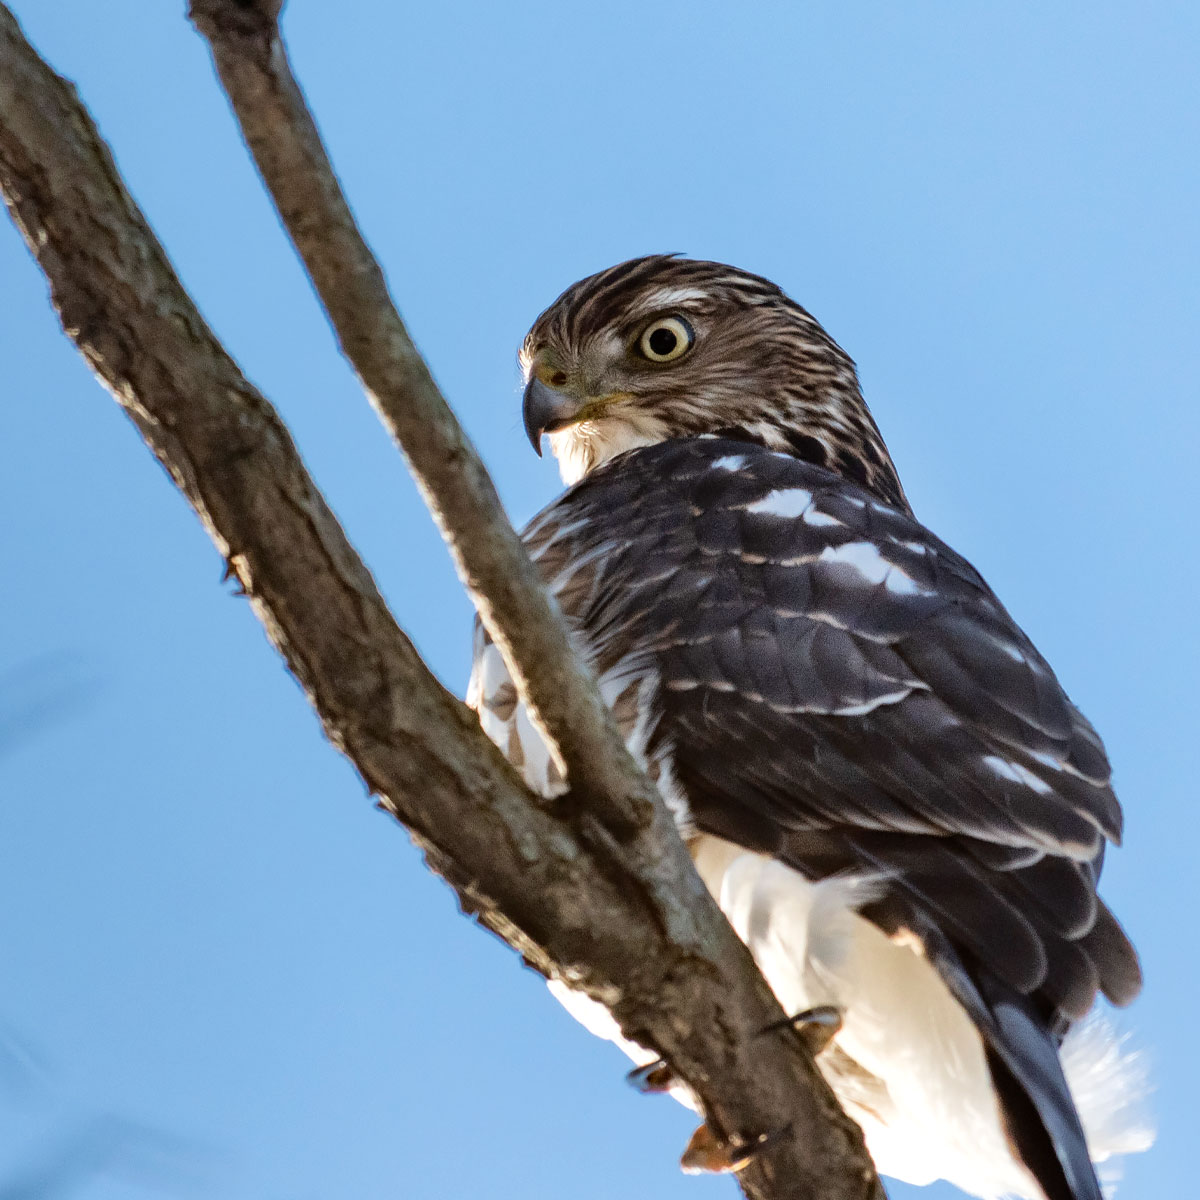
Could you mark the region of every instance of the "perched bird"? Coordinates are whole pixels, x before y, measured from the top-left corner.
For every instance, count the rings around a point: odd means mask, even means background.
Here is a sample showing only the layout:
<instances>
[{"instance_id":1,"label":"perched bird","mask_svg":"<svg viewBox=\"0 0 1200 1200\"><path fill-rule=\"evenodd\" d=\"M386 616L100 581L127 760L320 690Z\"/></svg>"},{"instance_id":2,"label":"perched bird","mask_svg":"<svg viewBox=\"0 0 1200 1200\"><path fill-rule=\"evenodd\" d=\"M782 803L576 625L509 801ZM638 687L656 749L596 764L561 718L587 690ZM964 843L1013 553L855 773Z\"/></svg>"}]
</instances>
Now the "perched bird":
<instances>
[{"instance_id":1,"label":"perched bird","mask_svg":"<svg viewBox=\"0 0 1200 1200\"><path fill-rule=\"evenodd\" d=\"M1149 1144L1132 1108L1140 1069L1104 1025L1084 1022L1099 993L1124 1006L1142 984L1135 950L1096 890L1106 842L1120 839L1122 819L1102 742L976 570L917 521L861 392L853 362L810 315L768 280L721 264L655 255L624 263L572 285L535 322L522 348L525 429L537 450L545 433L570 489L531 522L523 538L591 663L631 750L657 784L704 879L788 1012L836 1013L818 1061L883 1173L920 1185L941 1178L978 1197L1102 1200L1093 1163ZM534 787L552 796L563 786L488 636L478 629L470 697L486 730ZM552 984L581 1021L619 1042L617 1027L593 1001ZM626 1043L636 1062L654 1055Z\"/></svg>"}]
</instances>

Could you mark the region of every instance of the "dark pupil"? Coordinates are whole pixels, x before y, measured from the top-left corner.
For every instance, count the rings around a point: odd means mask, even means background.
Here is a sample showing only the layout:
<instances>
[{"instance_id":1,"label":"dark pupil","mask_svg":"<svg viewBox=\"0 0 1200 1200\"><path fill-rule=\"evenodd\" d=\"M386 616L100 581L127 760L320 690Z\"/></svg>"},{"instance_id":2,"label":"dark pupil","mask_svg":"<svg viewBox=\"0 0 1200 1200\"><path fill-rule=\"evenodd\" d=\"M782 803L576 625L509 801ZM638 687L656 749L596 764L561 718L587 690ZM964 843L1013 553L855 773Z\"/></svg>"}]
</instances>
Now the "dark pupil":
<instances>
[{"instance_id":1,"label":"dark pupil","mask_svg":"<svg viewBox=\"0 0 1200 1200\"><path fill-rule=\"evenodd\" d=\"M665 357L675 350L678 341L677 336L673 331L667 328L659 328L652 332L649 339L649 346L653 353L661 357Z\"/></svg>"}]
</instances>

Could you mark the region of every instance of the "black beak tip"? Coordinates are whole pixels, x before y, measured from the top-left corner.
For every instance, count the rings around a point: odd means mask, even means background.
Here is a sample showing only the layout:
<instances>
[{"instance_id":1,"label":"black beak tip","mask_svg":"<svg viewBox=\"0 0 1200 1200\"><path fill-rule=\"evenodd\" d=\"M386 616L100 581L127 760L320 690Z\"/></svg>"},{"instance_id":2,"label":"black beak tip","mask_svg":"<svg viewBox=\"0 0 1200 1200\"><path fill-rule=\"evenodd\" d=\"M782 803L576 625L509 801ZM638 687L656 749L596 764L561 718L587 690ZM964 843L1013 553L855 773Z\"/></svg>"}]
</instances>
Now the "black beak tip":
<instances>
[{"instance_id":1,"label":"black beak tip","mask_svg":"<svg viewBox=\"0 0 1200 1200\"><path fill-rule=\"evenodd\" d=\"M526 418L525 425L525 430L527 437L535 453L540 458L543 453L541 443L543 430Z\"/></svg>"},{"instance_id":2,"label":"black beak tip","mask_svg":"<svg viewBox=\"0 0 1200 1200\"><path fill-rule=\"evenodd\" d=\"M525 390L523 398L523 421L527 437L538 458L542 457L541 439L548 426L553 424L558 397L538 379L534 378L529 383Z\"/></svg>"}]
</instances>

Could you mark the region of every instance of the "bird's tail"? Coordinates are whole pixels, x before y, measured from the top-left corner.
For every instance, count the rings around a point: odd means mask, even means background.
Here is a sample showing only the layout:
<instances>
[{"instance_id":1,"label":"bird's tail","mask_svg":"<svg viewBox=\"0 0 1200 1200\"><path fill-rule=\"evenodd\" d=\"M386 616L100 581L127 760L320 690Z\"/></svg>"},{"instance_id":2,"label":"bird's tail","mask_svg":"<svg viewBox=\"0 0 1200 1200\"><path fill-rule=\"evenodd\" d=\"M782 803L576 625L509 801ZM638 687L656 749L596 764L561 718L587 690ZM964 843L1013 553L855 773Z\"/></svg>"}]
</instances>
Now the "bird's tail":
<instances>
[{"instance_id":1,"label":"bird's tail","mask_svg":"<svg viewBox=\"0 0 1200 1200\"><path fill-rule=\"evenodd\" d=\"M975 1014L985 1046L988 1061L1010 1137L1020 1157L1050 1200L1105 1200L1091 1160L1088 1144L1060 1059L1058 1041L1033 1012L1030 1000L992 978L976 978L975 982L986 1012Z\"/></svg>"}]
</instances>

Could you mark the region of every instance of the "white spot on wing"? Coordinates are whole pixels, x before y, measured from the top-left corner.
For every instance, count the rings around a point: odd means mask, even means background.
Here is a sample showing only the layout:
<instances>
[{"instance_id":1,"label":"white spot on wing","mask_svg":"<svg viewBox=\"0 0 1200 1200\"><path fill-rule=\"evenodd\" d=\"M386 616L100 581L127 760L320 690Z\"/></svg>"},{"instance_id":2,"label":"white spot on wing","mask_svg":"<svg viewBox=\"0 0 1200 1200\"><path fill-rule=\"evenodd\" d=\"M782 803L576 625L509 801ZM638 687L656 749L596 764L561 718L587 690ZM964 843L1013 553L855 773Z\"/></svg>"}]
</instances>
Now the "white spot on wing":
<instances>
[{"instance_id":1,"label":"white spot on wing","mask_svg":"<svg viewBox=\"0 0 1200 1200\"><path fill-rule=\"evenodd\" d=\"M1053 788L1021 764L993 755L982 757L983 764L996 775L1027 787L1041 795L1052 794Z\"/></svg>"},{"instance_id":2,"label":"white spot on wing","mask_svg":"<svg viewBox=\"0 0 1200 1200\"><path fill-rule=\"evenodd\" d=\"M898 595L929 595L929 591L896 565L887 561L881 554L877 546L871 543L859 541L824 548L820 556L820 563L847 565L870 583L885 585L888 591Z\"/></svg>"},{"instance_id":3,"label":"white spot on wing","mask_svg":"<svg viewBox=\"0 0 1200 1200\"><path fill-rule=\"evenodd\" d=\"M1052 754L1047 752L1030 752L1030 756L1043 765L1051 769L1057 770L1061 770L1063 766L1062 762Z\"/></svg>"},{"instance_id":4,"label":"white spot on wing","mask_svg":"<svg viewBox=\"0 0 1200 1200\"><path fill-rule=\"evenodd\" d=\"M808 525L816 527L833 526L839 526L843 524L839 519L829 514L818 511L811 507L803 516L804 523Z\"/></svg>"},{"instance_id":5,"label":"white spot on wing","mask_svg":"<svg viewBox=\"0 0 1200 1200\"><path fill-rule=\"evenodd\" d=\"M769 515L787 519L794 519L802 516L813 501L812 493L805 489L793 488L773 490L761 499L746 506L746 511L751 513Z\"/></svg>"},{"instance_id":6,"label":"white spot on wing","mask_svg":"<svg viewBox=\"0 0 1200 1200\"><path fill-rule=\"evenodd\" d=\"M876 697L858 704L841 706L832 710L833 714L838 715L850 716L865 715L882 706L897 703L905 699L915 688L904 686L895 691Z\"/></svg>"},{"instance_id":7,"label":"white spot on wing","mask_svg":"<svg viewBox=\"0 0 1200 1200\"><path fill-rule=\"evenodd\" d=\"M741 470L745 464L745 457L740 455L727 455L713 461L711 465L712 469L734 472Z\"/></svg>"},{"instance_id":8,"label":"white spot on wing","mask_svg":"<svg viewBox=\"0 0 1200 1200\"><path fill-rule=\"evenodd\" d=\"M1005 655L1018 662L1025 662L1025 657L1024 652L1016 645L1003 639L997 637L993 637L993 642Z\"/></svg>"},{"instance_id":9,"label":"white spot on wing","mask_svg":"<svg viewBox=\"0 0 1200 1200\"><path fill-rule=\"evenodd\" d=\"M878 584L884 582L892 568L892 564L888 563L880 553L878 547L868 542L852 542L837 546L826 547L819 556L822 563L847 565L869 581Z\"/></svg>"}]
</instances>

